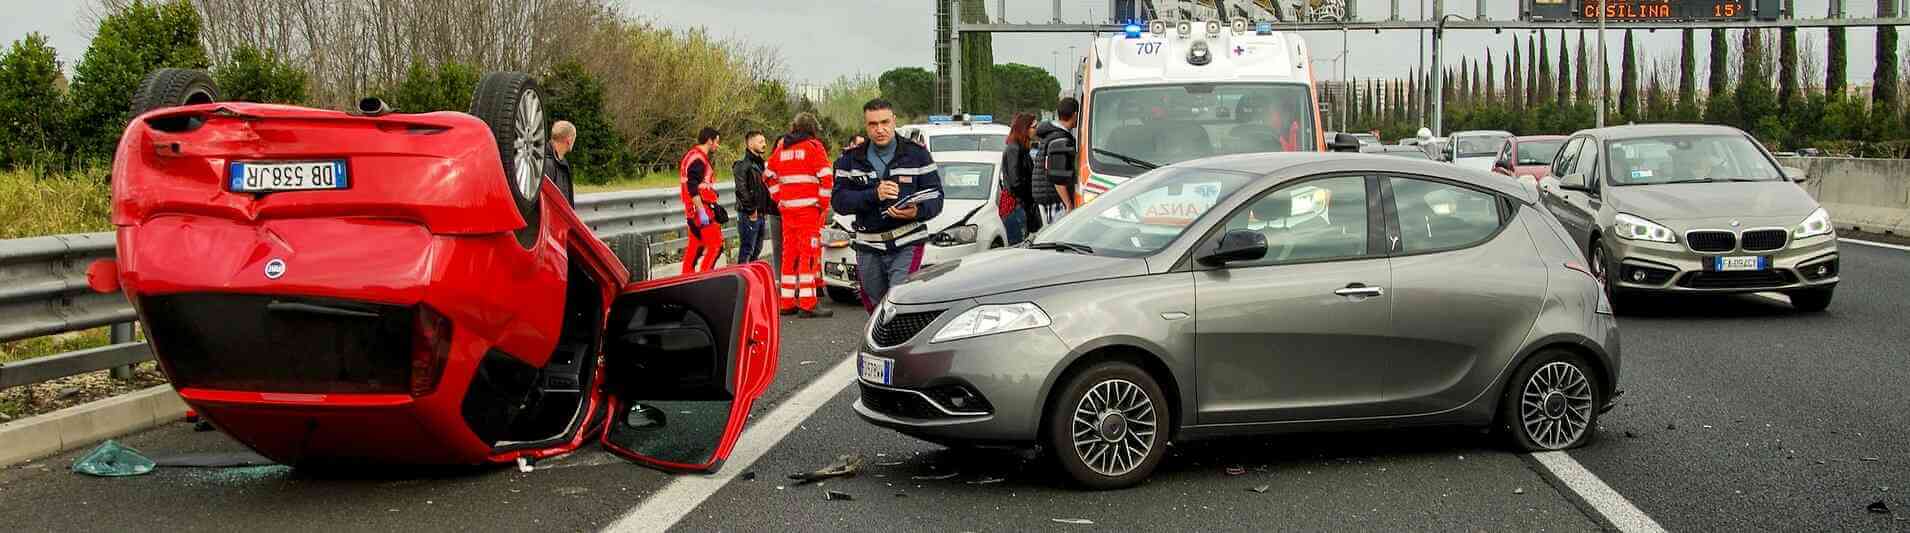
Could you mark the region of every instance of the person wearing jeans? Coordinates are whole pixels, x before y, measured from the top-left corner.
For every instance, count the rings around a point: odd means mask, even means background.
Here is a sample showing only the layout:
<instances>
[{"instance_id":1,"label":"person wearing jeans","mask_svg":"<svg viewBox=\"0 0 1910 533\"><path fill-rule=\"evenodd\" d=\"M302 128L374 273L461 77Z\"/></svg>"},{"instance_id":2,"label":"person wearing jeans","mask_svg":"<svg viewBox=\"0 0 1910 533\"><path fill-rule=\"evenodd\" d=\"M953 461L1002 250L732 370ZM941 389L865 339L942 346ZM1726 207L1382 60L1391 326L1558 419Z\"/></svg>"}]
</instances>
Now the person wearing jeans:
<instances>
[{"instance_id":1,"label":"person wearing jeans","mask_svg":"<svg viewBox=\"0 0 1910 533\"><path fill-rule=\"evenodd\" d=\"M757 261L763 249L765 237L764 228L767 217L774 212L774 204L764 179L766 164L764 157L767 146L766 136L761 131L750 131L745 135L746 145L745 157L733 163L732 171L736 183L737 205L737 226L740 242L736 262L742 264Z\"/></svg>"},{"instance_id":2,"label":"person wearing jeans","mask_svg":"<svg viewBox=\"0 0 1910 533\"><path fill-rule=\"evenodd\" d=\"M859 281L865 308L872 312L894 286L899 285L920 266L925 242L931 234L923 221L931 220L942 211L942 188L938 169L927 147L896 137L893 104L879 97L864 105L864 116L869 143L847 150L834 164L834 212L854 218L852 247L857 251Z\"/></svg>"}]
</instances>

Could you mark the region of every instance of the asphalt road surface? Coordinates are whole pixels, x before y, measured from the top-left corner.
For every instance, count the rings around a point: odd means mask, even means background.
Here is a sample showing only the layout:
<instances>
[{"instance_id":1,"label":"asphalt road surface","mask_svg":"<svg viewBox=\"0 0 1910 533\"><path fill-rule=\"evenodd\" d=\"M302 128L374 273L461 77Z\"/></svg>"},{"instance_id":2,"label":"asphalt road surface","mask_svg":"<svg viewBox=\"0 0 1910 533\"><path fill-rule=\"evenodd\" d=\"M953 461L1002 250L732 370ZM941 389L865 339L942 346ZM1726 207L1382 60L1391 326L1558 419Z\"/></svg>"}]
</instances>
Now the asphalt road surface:
<instances>
[{"instance_id":1,"label":"asphalt road surface","mask_svg":"<svg viewBox=\"0 0 1910 533\"><path fill-rule=\"evenodd\" d=\"M1051 466L1012 453L950 450L866 425L849 410L855 394L846 376L829 376L817 384L819 409L798 419L767 422L761 418L787 402L790 410L809 411L797 392L845 359L867 318L858 308L839 307L833 320L785 320L782 370L741 450L755 446L761 459L730 462L721 477L675 479L590 449L543 463L531 474L505 468L307 472L275 466L219 469L166 469L141 477L97 480L67 471L76 453L0 470L0 528L23 530L338 530L594 530L614 525L628 513L675 505L685 510L674 529L688 531L1469 530L1580 531L1638 524L1612 517L1595 494L1613 495L1668 530L1910 530L1910 403L1904 393L1910 369L1910 251L1846 244L1842 287L1828 313L1795 315L1781 297L1760 295L1651 301L1621 313L1626 361L1621 406L1606 415L1596 443L1568 455L1593 476L1563 476L1531 456L1507 452L1494 438L1468 430L1418 430L1233 439L1177 445L1151 481L1131 490L1093 493L1072 490ZM242 449L222 436L174 424L123 439L151 456ZM817 469L851 452L866 456L862 474L804 486L783 479L789 473ZM694 482L710 484L709 492L680 490ZM1865 510L1881 500L1891 512ZM827 500L830 490L854 499Z\"/></svg>"}]
</instances>

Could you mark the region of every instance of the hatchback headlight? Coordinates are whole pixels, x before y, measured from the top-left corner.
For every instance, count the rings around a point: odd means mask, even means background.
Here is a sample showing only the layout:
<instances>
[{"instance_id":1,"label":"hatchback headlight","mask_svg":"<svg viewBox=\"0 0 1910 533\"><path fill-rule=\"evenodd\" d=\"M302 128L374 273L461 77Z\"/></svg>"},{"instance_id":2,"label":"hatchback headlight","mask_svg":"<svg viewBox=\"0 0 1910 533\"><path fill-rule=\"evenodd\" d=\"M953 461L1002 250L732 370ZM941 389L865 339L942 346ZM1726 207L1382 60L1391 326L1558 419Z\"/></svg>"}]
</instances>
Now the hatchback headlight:
<instances>
[{"instance_id":1,"label":"hatchback headlight","mask_svg":"<svg viewBox=\"0 0 1910 533\"><path fill-rule=\"evenodd\" d=\"M1800 240L1806 238L1830 234L1834 232L1828 212L1821 207L1816 210L1801 223L1793 229L1794 240Z\"/></svg>"},{"instance_id":2,"label":"hatchback headlight","mask_svg":"<svg viewBox=\"0 0 1910 533\"><path fill-rule=\"evenodd\" d=\"M948 247L972 244L976 242L978 235L978 225L964 225L947 229L932 236L931 243L941 247Z\"/></svg>"},{"instance_id":3,"label":"hatchback headlight","mask_svg":"<svg viewBox=\"0 0 1910 533\"><path fill-rule=\"evenodd\" d=\"M839 248L848 246L853 237L848 231L832 227L824 229L821 235L824 245L831 248Z\"/></svg>"},{"instance_id":4,"label":"hatchback headlight","mask_svg":"<svg viewBox=\"0 0 1910 533\"><path fill-rule=\"evenodd\" d=\"M1675 235L1669 228L1639 217L1625 214L1618 214L1615 220L1614 230L1619 238L1644 241L1668 243L1673 243L1677 242Z\"/></svg>"},{"instance_id":5,"label":"hatchback headlight","mask_svg":"<svg viewBox=\"0 0 1910 533\"><path fill-rule=\"evenodd\" d=\"M965 311L940 329L932 338L931 343L936 343L994 334L1010 332L1050 326L1051 322L1049 317L1033 302L1001 305L983 305Z\"/></svg>"}]
</instances>

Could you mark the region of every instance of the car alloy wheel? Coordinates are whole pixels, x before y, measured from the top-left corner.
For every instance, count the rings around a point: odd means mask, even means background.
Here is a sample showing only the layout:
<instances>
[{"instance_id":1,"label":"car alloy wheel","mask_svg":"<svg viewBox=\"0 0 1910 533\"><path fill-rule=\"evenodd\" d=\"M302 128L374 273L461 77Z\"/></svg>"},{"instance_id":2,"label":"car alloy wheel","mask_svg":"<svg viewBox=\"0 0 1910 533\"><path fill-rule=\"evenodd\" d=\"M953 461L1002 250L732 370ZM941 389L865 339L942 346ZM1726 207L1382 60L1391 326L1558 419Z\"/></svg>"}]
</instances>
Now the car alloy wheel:
<instances>
[{"instance_id":1,"label":"car alloy wheel","mask_svg":"<svg viewBox=\"0 0 1910 533\"><path fill-rule=\"evenodd\" d=\"M527 178L542 176L548 136L540 97L535 89L526 88L518 99L516 127L517 135L514 141L517 192L524 200L534 200L542 180Z\"/></svg>"},{"instance_id":2,"label":"car alloy wheel","mask_svg":"<svg viewBox=\"0 0 1910 533\"><path fill-rule=\"evenodd\" d=\"M1523 386L1519 396L1519 426L1529 440L1540 448L1548 450L1564 449L1577 444L1591 427L1595 408L1595 395L1592 383L1578 366L1565 361L1553 361L1545 364L1532 373Z\"/></svg>"},{"instance_id":3,"label":"car alloy wheel","mask_svg":"<svg viewBox=\"0 0 1910 533\"><path fill-rule=\"evenodd\" d=\"M1103 476L1118 477L1131 473L1143 463L1157 442L1158 414L1152 401L1141 387L1125 379L1111 379L1095 384L1081 399L1071 416L1074 454L1090 469Z\"/></svg>"}]
</instances>

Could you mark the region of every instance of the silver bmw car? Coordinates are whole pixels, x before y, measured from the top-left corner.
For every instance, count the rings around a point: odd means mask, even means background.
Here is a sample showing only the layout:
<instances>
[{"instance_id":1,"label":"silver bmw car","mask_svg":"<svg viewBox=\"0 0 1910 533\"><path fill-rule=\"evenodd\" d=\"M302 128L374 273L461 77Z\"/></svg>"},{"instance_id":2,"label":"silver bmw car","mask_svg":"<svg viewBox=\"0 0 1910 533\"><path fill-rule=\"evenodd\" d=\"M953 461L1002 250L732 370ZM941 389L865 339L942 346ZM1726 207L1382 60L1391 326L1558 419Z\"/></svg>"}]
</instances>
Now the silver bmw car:
<instances>
[{"instance_id":1,"label":"silver bmw car","mask_svg":"<svg viewBox=\"0 0 1910 533\"><path fill-rule=\"evenodd\" d=\"M1145 479L1163 459L1166 442L1232 435L1433 425L1493 426L1518 450L1556 450L1580 446L1594 437L1597 417L1613 405L1620 366L1619 333L1604 291L1561 225L1535 206L1536 192L1508 179L1445 164L1374 155L1258 154L1201 160L1149 171L1065 218L1023 247L994 251L927 268L893 291L872 317L858 359L860 398L854 408L865 421L929 441L956 446L1034 446L1051 451L1062 469L1086 488L1128 487Z\"/></svg>"}]
</instances>

